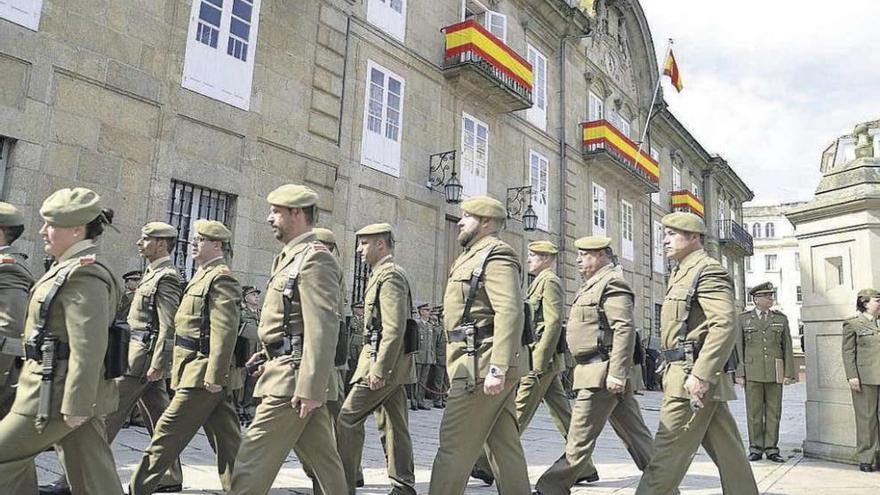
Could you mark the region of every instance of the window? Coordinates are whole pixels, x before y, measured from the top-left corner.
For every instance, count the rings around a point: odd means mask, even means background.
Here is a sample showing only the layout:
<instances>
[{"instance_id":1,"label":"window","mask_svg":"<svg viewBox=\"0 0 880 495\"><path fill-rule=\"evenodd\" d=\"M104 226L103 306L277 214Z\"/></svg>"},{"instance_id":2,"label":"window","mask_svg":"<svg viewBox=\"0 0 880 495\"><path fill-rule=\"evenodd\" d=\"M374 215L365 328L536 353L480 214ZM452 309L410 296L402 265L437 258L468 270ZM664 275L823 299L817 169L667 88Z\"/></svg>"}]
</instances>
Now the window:
<instances>
[{"instance_id":1,"label":"window","mask_svg":"<svg viewBox=\"0 0 880 495\"><path fill-rule=\"evenodd\" d=\"M795 252L794 255L794 267L796 271L800 271L800 256L799 252Z\"/></svg>"},{"instance_id":2,"label":"window","mask_svg":"<svg viewBox=\"0 0 880 495\"><path fill-rule=\"evenodd\" d=\"M404 79L368 59L365 98L361 164L365 165L396 177L400 177L400 164L404 89L405 83Z\"/></svg>"},{"instance_id":3,"label":"window","mask_svg":"<svg viewBox=\"0 0 880 495\"><path fill-rule=\"evenodd\" d=\"M701 191L699 186L696 182L692 182L691 185L691 191L696 198L702 198Z\"/></svg>"},{"instance_id":4,"label":"window","mask_svg":"<svg viewBox=\"0 0 880 495\"><path fill-rule=\"evenodd\" d=\"M42 7L42 0L0 0L0 17L14 23L30 29L34 31L38 30Z\"/></svg>"},{"instance_id":5,"label":"window","mask_svg":"<svg viewBox=\"0 0 880 495\"><path fill-rule=\"evenodd\" d=\"M739 265L735 260L733 263L733 268L734 290L736 299L740 299L741 297L740 289L741 285L740 278L740 270Z\"/></svg>"},{"instance_id":6,"label":"window","mask_svg":"<svg viewBox=\"0 0 880 495\"><path fill-rule=\"evenodd\" d=\"M681 170L677 167L673 167L672 172L672 190L677 191L681 190Z\"/></svg>"},{"instance_id":7,"label":"window","mask_svg":"<svg viewBox=\"0 0 880 495\"><path fill-rule=\"evenodd\" d=\"M549 162L546 157L534 151L530 151L530 184L532 188L532 192L531 203L538 217L537 227L544 231L549 231L548 178Z\"/></svg>"},{"instance_id":8,"label":"window","mask_svg":"<svg viewBox=\"0 0 880 495\"><path fill-rule=\"evenodd\" d=\"M542 130L546 130L547 100L547 58L533 46L529 43L527 46L527 59L533 68L533 106L525 111L527 120Z\"/></svg>"},{"instance_id":9,"label":"window","mask_svg":"<svg viewBox=\"0 0 880 495\"><path fill-rule=\"evenodd\" d=\"M604 236L606 233L606 190L602 187L595 183L592 184L593 216L593 235L600 235Z\"/></svg>"},{"instance_id":10,"label":"window","mask_svg":"<svg viewBox=\"0 0 880 495\"><path fill-rule=\"evenodd\" d=\"M650 146L650 154L651 158L655 160L659 165L660 159L660 151L652 146ZM656 204L660 205L660 192L656 193L651 194L652 201Z\"/></svg>"},{"instance_id":11,"label":"window","mask_svg":"<svg viewBox=\"0 0 880 495\"><path fill-rule=\"evenodd\" d=\"M367 20L387 33L399 41L403 42L405 38L407 0L368 0L367 15Z\"/></svg>"},{"instance_id":12,"label":"window","mask_svg":"<svg viewBox=\"0 0 880 495\"><path fill-rule=\"evenodd\" d=\"M463 20L474 19L491 33L506 44L506 35L507 17L503 14L490 10L484 5L476 0L463 0L462 3Z\"/></svg>"},{"instance_id":13,"label":"window","mask_svg":"<svg viewBox=\"0 0 880 495\"><path fill-rule=\"evenodd\" d=\"M232 208L235 196L226 193L178 181L172 179L168 222L178 229L179 234L172 255L176 266L185 279L190 279L197 267L191 256L189 242L193 223L199 219L207 219L219 221L231 229Z\"/></svg>"},{"instance_id":14,"label":"window","mask_svg":"<svg viewBox=\"0 0 880 495\"><path fill-rule=\"evenodd\" d=\"M12 145L10 139L0 136L0 198L4 198L6 175L7 177L8 160Z\"/></svg>"},{"instance_id":15,"label":"window","mask_svg":"<svg viewBox=\"0 0 880 495\"><path fill-rule=\"evenodd\" d=\"M463 112L462 125L462 150L461 179L463 187L462 195L467 197L486 194L487 187L488 146L489 134L488 125Z\"/></svg>"},{"instance_id":16,"label":"window","mask_svg":"<svg viewBox=\"0 0 880 495\"><path fill-rule=\"evenodd\" d=\"M260 0L193 0L184 65L182 87L245 110L249 109L254 67L254 52L257 36Z\"/></svg>"},{"instance_id":17,"label":"window","mask_svg":"<svg viewBox=\"0 0 880 495\"><path fill-rule=\"evenodd\" d=\"M601 97L594 93L595 92L590 91L588 97L588 121L593 121L602 120L604 117L604 103Z\"/></svg>"},{"instance_id":18,"label":"window","mask_svg":"<svg viewBox=\"0 0 880 495\"><path fill-rule=\"evenodd\" d=\"M770 222L768 222L765 226L765 237L767 238L771 238L775 237L775 227L774 223Z\"/></svg>"},{"instance_id":19,"label":"window","mask_svg":"<svg viewBox=\"0 0 880 495\"><path fill-rule=\"evenodd\" d=\"M773 272L777 271L777 254L766 254L765 257L765 272Z\"/></svg>"},{"instance_id":20,"label":"window","mask_svg":"<svg viewBox=\"0 0 880 495\"><path fill-rule=\"evenodd\" d=\"M659 332L661 329L661 322L662 304L658 303L654 303L654 323L653 327L655 331Z\"/></svg>"},{"instance_id":21,"label":"window","mask_svg":"<svg viewBox=\"0 0 880 495\"><path fill-rule=\"evenodd\" d=\"M659 273L664 273L665 269L663 242L663 227L661 222L655 220L653 227L654 232L653 245L653 271Z\"/></svg>"},{"instance_id":22,"label":"window","mask_svg":"<svg viewBox=\"0 0 880 495\"><path fill-rule=\"evenodd\" d=\"M634 260L634 224L633 205L625 200L621 200L621 253L623 258L629 260Z\"/></svg>"},{"instance_id":23,"label":"window","mask_svg":"<svg viewBox=\"0 0 880 495\"><path fill-rule=\"evenodd\" d=\"M761 237L761 232L762 232L760 223L755 222L757 223L752 224L752 234L753 238L757 238L756 239Z\"/></svg>"},{"instance_id":24,"label":"window","mask_svg":"<svg viewBox=\"0 0 880 495\"><path fill-rule=\"evenodd\" d=\"M630 121L621 116L618 116L618 120L619 128L622 134L628 138L632 138L631 133L631 126Z\"/></svg>"},{"instance_id":25,"label":"window","mask_svg":"<svg viewBox=\"0 0 880 495\"><path fill-rule=\"evenodd\" d=\"M744 259L744 263L745 271L747 272L751 272L752 270L752 256L745 256Z\"/></svg>"},{"instance_id":26,"label":"window","mask_svg":"<svg viewBox=\"0 0 880 495\"><path fill-rule=\"evenodd\" d=\"M796 302L798 303L802 303L803 301L802 286L798 285L796 288Z\"/></svg>"}]
</instances>

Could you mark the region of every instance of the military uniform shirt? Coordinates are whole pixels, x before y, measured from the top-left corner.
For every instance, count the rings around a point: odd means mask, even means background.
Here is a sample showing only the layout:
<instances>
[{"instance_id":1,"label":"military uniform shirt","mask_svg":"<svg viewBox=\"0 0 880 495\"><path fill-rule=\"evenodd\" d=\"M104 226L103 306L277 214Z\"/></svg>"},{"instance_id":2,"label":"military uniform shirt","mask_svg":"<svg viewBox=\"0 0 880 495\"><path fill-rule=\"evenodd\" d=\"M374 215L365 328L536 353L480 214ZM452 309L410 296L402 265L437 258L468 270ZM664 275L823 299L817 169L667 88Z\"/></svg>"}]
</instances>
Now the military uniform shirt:
<instances>
[{"instance_id":1,"label":"military uniform shirt","mask_svg":"<svg viewBox=\"0 0 880 495\"><path fill-rule=\"evenodd\" d=\"M747 380L768 383L777 383L776 370L776 359L782 359L784 364L784 377L795 379L796 375L790 332L787 317L779 311L768 310L763 319L759 316L757 309L740 314L739 320L742 333L741 340L736 344L739 350L740 362L737 371L737 376L743 377Z\"/></svg>"},{"instance_id":2,"label":"military uniform shirt","mask_svg":"<svg viewBox=\"0 0 880 495\"><path fill-rule=\"evenodd\" d=\"M23 257L12 250L11 246L2 246L0 250L0 386L4 385L11 374L11 368L14 363L15 355L20 355L21 348L14 349L14 356L11 347L5 347L4 338L21 340L23 333L28 301L28 294L34 282L33 277L30 272L23 263Z\"/></svg>"},{"instance_id":3,"label":"military uniform shirt","mask_svg":"<svg viewBox=\"0 0 880 495\"><path fill-rule=\"evenodd\" d=\"M127 320L131 330L145 331L149 329L152 333L152 353L140 340L132 339L129 346L129 368L125 375L144 378L149 368L161 369L164 375L170 371L175 331L174 321L182 295L182 284L177 271L169 257L165 257L150 264L140 283L133 293ZM152 296L155 307L155 314L149 309L149 301Z\"/></svg>"},{"instance_id":4,"label":"military uniform shirt","mask_svg":"<svg viewBox=\"0 0 880 495\"><path fill-rule=\"evenodd\" d=\"M863 385L880 385L880 330L877 325L877 320L865 313L844 321L842 336L842 351L844 368L847 380L858 378Z\"/></svg>"},{"instance_id":5,"label":"military uniform shirt","mask_svg":"<svg viewBox=\"0 0 880 495\"><path fill-rule=\"evenodd\" d=\"M551 269L545 269L535 277L530 286L527 295L527 299L532 310L535 323L533 330L537 340L532 346L532 353L533 369L545 373L562 371L564 364L564 357L556 352L558 341L561 336L562 328L563 293L560 279Z\"/></svg>"}]
</instances>

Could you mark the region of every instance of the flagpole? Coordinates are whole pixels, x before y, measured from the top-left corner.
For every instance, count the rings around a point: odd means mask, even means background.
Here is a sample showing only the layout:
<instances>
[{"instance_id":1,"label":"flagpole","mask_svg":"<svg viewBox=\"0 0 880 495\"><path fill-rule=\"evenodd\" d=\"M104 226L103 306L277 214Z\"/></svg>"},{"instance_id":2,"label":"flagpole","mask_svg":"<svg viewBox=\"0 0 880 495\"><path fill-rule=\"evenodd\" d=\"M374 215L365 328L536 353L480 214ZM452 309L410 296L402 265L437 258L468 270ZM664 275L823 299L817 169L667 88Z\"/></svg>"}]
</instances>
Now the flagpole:
<instances>
[{"instance_id":1,"label":"flagpole","mask_svg":"<svg viewBox=\"0 0 880 495\"><path fill-rule=\"evenodd\" d=\"M663 68L662 67L653 92L651 103L648 110L648 114L646 119L641 137L638 144L638 148L636 158L638 164L641 159L641 153L648 129L652 116L653 110L659 90L663 74ZM673 43L673 39L669 37L663 60L663 64L668 59Z\"/></svg>"}]
</instances>

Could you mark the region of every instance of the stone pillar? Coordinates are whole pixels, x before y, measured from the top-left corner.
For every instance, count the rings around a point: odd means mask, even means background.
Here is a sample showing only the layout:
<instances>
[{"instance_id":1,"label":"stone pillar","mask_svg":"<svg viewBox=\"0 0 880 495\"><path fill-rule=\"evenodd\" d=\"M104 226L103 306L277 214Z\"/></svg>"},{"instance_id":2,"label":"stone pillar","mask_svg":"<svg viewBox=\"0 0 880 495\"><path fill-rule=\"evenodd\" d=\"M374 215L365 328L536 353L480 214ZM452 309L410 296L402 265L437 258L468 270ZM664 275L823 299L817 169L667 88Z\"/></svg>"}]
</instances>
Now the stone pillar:
<instances>
[{"instance_id":1,"label":"stone pillar","mask_svg":"<svg viewBox=\"0 0 880 495\"><path fill-rule=\"evenodd\" d=\"M880 158L864 157L835 166L823 164L823 176L813 200L788 212L787 216L796 229L802 270L803 303L801 313L804 325L807 386L805 455L854 464L855 436L855 423L850 391L844 373L840 348L842 321L856 314L855 302L858 289L880 285L880 171Z\"/></svg>"}]
</instances>

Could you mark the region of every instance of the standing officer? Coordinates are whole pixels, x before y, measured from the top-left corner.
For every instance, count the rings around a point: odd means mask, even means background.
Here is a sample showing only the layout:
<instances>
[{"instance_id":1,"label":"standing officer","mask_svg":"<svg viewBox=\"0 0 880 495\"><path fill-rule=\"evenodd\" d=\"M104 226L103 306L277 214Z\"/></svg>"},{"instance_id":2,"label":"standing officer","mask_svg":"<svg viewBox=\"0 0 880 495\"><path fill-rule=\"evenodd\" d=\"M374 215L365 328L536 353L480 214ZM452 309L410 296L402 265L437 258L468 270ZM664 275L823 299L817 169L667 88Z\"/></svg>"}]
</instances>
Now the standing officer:
<instances>
[{"instance_id":1,"label":"standing officer","mask_svg":"<svg viewBox=\"0 0 880 495\"><path fill-rule=\"evenodd\" d=\"M117 309L116 320L124 321L127 319L134 295L135 291L142 279L143 272L139 270L133 270L123 274L124 287L124 291L121 297L119 305Z\"/></svg>"},{"instance_id":2,"label":"standing officer","mask_svg":"<svg viewBox=\"0 0 880 495\"><path fill-rule=\"evenodd\" d=\"M853 408L855 413L857 446L856 455L861 472L873 472L880 459L880 421L877 416L880 411L880 320L880 292L874 289L863 289L858 292L856 303L857 310L860 314L843 322L842 341L842 354L845 372L851 391Z\"/></svg>"},{"instance_id":3,"label":"standing officer","mask_svg":"<svg viewBox=\"0 0 880 495\"><path fill-rule=\"evenodd\" d=\"M796 374L790 332L787 318L782 312L769 309L773 306L775 289L770 281L756 286L749 291L756 309L740 314L739 321L742 334L737 343L739 355L743 357L736 370L736 382L745 387L749 442L749 461L759 461L765 453L768 460L779 463L784 463L777 446L781 413L783 386L796 382Z\"/></svg>"},{"instance_id":4,"label":"standing officer","mask_svg":"<svg viewBox=\"0 0 880 495\"><path fill-rule=\"evenodd\" d=\"M191 240L193 259L199 267L185 290L174 321L176 331L171 378L175 395L156 425L152 440L130 480L130 495L149 494L155 492L164 474L199 429L203 428L217 456L217 465L222 487L228 489L234 461L241 440L238 421L229 387L233 372L233 354L241 316L241 287L232 274L224 258L224 250L233 235L220 221L198 220L194 224L195 234Z\"/></svg>"},{"instance_id":5,"label":"standing officer","mask_svg":"<svg viewBox=\"0 0 880 495\"><path fill-rule=\"evenodd\" d=\"M536 484L536 493L543 495L568 495L572 487L590 461L596 440L609 419L613 428L621 438L640 470L646 467L653 453L651 434L645 424L633 393L633 352L636 342L633 323L634 293L612 263L611 238L594 236L580 238L574 243L578 251L577 264L584 281L573 302L568 319L567 342L576 363L573 386L578 392L567 440L565 452L541 477Z\"/></svg>"},{"instance_id":6,"label":"standing officer","mask_svg":"<svg viewBox=\"0 0 880 495\"><path fill-rule=\"evenodd\" d=\"M419 348L415 355L416 373L417 381L408 387L412 387L412 395L411 410L429 410L430 408L426 403L426 393L430 371L436 360L434 328L429 322L430 314L430 308L427 303L423 303L418 306L419 320Z\"/></svg>"},{"instance_id":7,"label":"standing officer","mask_svg":"<svg viewBox=\"0 0 880 495\"><path fill-rule=\"evenodd\" d=\"M24 356L22 337L28 301L28 293L34 282L33 277L23 262L26 258L11 247L12 243L20 237L24 230L24 218L14 206L0 201L0 420L8 413L15 397L15 386L18 380L20 363Z\"/></svg>"},{"instance_id":8,"label":"standing officer","mask_svg":"<svg viewBox=\"0 0 880 495\"><path fill-rule=\"evenodd\" d=\"M667 367L664 379L664 398L660 412L660 423L654 442L655 454L641 478L636 493L642 495L671 493L680 483L701 443L720 471L722 490L726 495L757 494L757 488L742 445L742 439L726 402L735 398L732 381L727 378L725 368L734 348L737 336L732 282L726 270L703 250L702 240L706 230L703 219L692 213L676 212L663 217L665 253L677 262L670 276L661 312L661 348Z\"/></svg>"},{"instance_id":9,"label":"standing officer","mask_svg":"<svg viewBox=\"0 0 880 495\"><path fill-rule=\"evenodd\" d=\"M74 493L103 494L120 494L122 490L111 450L105 438L102 416L116 411L118 404L117 382L107 377L103 359L108 348L110 326L113 322L121 291L115 277L99 258L99 250L96 244L105 226L112 222L113 212L102 208L100 196L86 188L60 189L48 197L41 206L40 213L45 223L40 231L46 252L57 260L34 286L29 300L24 334L26 357L12 409L0 422L0 478L5 494L37 494L37 480L34 458L48 447L54 445Z\"/></svg>"},{"instance_id":10,"label":"standing officer","mask_svg":"<svg viewBox=\"0 0 880 495\"><path fill-rule=\"evenodd\" d=\"M447 334L447 362L451 384L448 401L440 427L439 448L433 463L430 486L430 495L460 495L464 493L469 475L484 446L492 468L497 477L499 492L508 495L528 495L530 491L527 468L517 425L514 399L519 378L528 371L528 350L523 339L524 317L520 265L515 250L497 237L507 215L504 205L496 199L486 196L478 196L463 200L458 241L465 249L452 266L444 297L444 327Z\"/></svg>"},{"instance_id":11,"label":"standing officer","mask_svg":"<svg viewBox=\"0 0 880 495\"><path fill-rule=\"evenodd\" d=\"M274 260L261 313L259 336L264 350L251 358L250 365L266 360L255 372L259 377L254 394L261 398L254 420L246 432L238 456L229 494L264 494L269 491L280 468L291 449L310 468L321 492L330 495L344 494L347 490L341 462L336 447L330 414L326 406L328 383L334 368L334 357L338 336L338 316L340 268L336 258L317 239L313 231L317 210L317 193L304 185L286 184L268 194L269 212L267 219L275 237L284 247Z\"/></svg>"},{"instance_id":12,"label":"standing officer","mask_svg":"<svg viewBox=\"0 0 880 495\"><path fill-rule=\"evenodd\" d=\"M435 339L434 344L436 360L431 372L431 378L430 382L433 390L433 406L436 408L445 408L446 404L446 394L449 382L447 374L446 355L446 335L439 321L442 317L442 313L437 315L429 314L429 322L434 328L434 335ZM442 312L442 305L440 309Z\"/></svg>"},{"instance_id":13,"label":"standing officer","mask_svg":"<svg viewBox=\"0 0 880 495\"><path fill-rule=\"evenodd\" d=\"M536 241L529 244L527 262L529 273L535 277L529 287L526 298L531 308L535 341L531 346L531 371L521 378L516 398L517 419L520 435L526 430L540 403L544 401L557 428L565 439L568 434L572 417L571 407L559 375L564 370L564 346L559 346L562 335L563 292L560 279L551 268L556 264L557 247L550 241ZM485 454L477 463L472 476L490 484L495 480ZM596 482L599 478L589 454L581 465L584 475L576 477L577 482Z\"/></svg>"},{"instance_id":14,"label":"standing officer","mask_svg":"<svg viewBox=\"0 0 880 495\"><path fill-rule=\"evenodd\" d=\"M244 339L246 343L246 355L250 357L259 350L259 339L257 334L260 316L259 304L261 291L253 286L243 286L242 291L243 301L239 337ZM256 378L247 373L245 369L241 369L242 379L242 387L234 392L236 407L241 425L247 427L253 419L255 408L253 395Z\"/></svg>"},{"instance_id":15,"label":"standing officer","mask_svg":"<svg viewBox=\"0 0 880 495\"><path fill-rule=\"evenodd\" d=\"M344 402L337 424L337 445L344 465L349 495L355 494L356 470L359 465L364 440L363 423L368 415L378 409L383 410L385 419L384 435L387 454L388 474L393 486L391 493L397 495L416 495L412 444L409 432L404 385L410 381L413 367L413 356L406 352L405 340L408 320L411 314L411 292L405 271L393 261L394 238L391 226L386 223L370 224L358 231L358 251L363 261L372 267L365 294L364 333L366 341L352 380L354 386Z\"/></svg>"}]
</instances>

